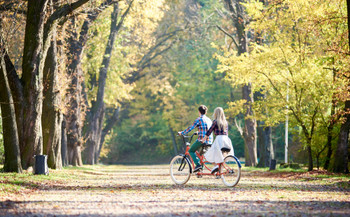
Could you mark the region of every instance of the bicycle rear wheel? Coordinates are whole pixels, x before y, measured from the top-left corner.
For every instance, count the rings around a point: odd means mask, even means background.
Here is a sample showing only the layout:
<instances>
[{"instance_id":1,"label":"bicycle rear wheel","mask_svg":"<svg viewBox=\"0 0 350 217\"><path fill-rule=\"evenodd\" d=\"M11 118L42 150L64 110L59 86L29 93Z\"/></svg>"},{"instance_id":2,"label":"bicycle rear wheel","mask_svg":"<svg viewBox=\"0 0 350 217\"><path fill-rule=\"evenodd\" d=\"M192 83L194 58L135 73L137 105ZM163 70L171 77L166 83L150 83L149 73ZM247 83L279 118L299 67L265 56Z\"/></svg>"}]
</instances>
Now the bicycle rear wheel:
<instances>
[{"instance_id":1,"label":"bicycle rear wheel","mask_svg":"<svg viewBox=\"0 0 350 217\"><path fill-rule=\"evenodd\" d=\"M227 186L229 187L233 187L237 185L240 179L241 175L241 166L237 159L231 155L230 155L225 158L223 163L221 166L221 171L222 175L221 175L223 183Z\"/></svg>"},{"instance_id":2,"label":"bicycle rear wheel","mask_svg":"<svg viewBox=\"0 0 350 217\"><path fill-rule=\"evenodd\" d=\"M185 156L178 155L173 158L170 164L170 172L171 178L176 184L181 185L185 184L190 179L191 173L191 167Z\"/></svg>"}]
</instances>

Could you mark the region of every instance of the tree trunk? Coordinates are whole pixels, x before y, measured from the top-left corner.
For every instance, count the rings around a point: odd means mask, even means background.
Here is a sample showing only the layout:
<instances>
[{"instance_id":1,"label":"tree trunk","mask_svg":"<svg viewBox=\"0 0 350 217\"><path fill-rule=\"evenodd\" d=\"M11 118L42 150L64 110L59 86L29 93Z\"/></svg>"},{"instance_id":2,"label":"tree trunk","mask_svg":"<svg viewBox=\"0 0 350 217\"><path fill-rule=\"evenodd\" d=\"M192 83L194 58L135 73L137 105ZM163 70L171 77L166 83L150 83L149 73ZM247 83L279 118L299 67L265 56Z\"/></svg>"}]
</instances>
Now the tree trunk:
<instances>
[{"instance_id":1,"label":"tree trunk","mask_svg":"<svg viewBox=\"0 0 350 217\"><path fill-rule=\"evenodd\" d=\"M85 115L82 102L82 85L83 73L81 67L81 62L83 49L80 45L78 39L77 41L78 36L73 27L75 26L75 18L72 19L70 33L69 31L70 36L68 40L69 42L69 53L72 55L68 55L68 62L70 63L68 67L68 73L71 77L71 81L70 88L68 94L68 98L69 104L68 108L69 112L67 115L66 123L67 133L67 148L68 154L69 164L76 166L81 166L82 164L81 154L80 152L82 144L82 130L83 120Z\"/></svg>"},{"instance_id":2,"label":"tree trunk","mask_svg":"<svg viewBox=\"0 0 350 217\"><path fill-rule=\"evenodd\" d=\"M269 167L270 163L271 160L274 159L274 153L271 135L271 127L269 126L264 127L263 125L265 124L261 123L258 123L257 131L258 139L259 161L257 165L259 167Z\"/></svg>"},{"instance_id":3,"label":"tree trunk","mask_svg":"<svg viewBox=\"0 0 350 217\"><path fill-rule=\"evenodd\" d=\"M244 85L242 93L243 93L243 99L247 100L247 102L245 105L245 125L243 131L243 133L245 144L249 153L249 161L247 161L251 164L245 166L256 166L257 164L257 148L256 127L256 121L253 117L252 105L253 101L252 95L251 84L247 84L249 85Z\"/></svg>"},{"instance_id":4,"label":"tree trunk","mask_svg":"<svg viewBox=\"0 0 350 217\"><path fill-rule=\"evenodd\" d=\"M272 130L271 126L265 126L265 123L262 121L258 121L257 133L258 149L258 157L259 155L258 167L269 167L270 165L271 160L274 159L274 151L271 134L272 134ZM254 93L254 100L263 100L266 98L266 94L264 94L260 91ZM269 115L266 107L265 111L265 115Z\"/></svg>"},{"instance_id":5,"label":"tree trunk","mask_svg":"<svg viewBox=\"0 0 350 217\"><path fill-rule=\"evenodd\" d=\"M43 83L42 85L44 61L46 54L43 47L44 31L44 27L47 10L48 0L28 0L28 5L26 25L25 31L24 48L22 71L22 80L24 84L24 97L25 101L24 120L24 133L23 131L24 146L21 153L22 161L22 165L25 170L28 166L33 165L33 155L39 155L43 153L42 129L41 120L42 113Z\"/></svg>"},{"instance_id":6,"label":"tree trunk","mask_svg":"<svg viewBox=\"0 0 350 217\"><path fill-rule=\"evenodd\" d=\"M64 115L63 117L61 129L61 150L62 166L68 166L69 164L68 156L67 141L67 136L66 123L66 119Z\"/></svg>"},{"instance_id":7,"label":"tree trunk","mask_svg":"<svg viewBox=\"0 0 350 217\"><path fill-rule=\"evenodd\" d=\"M249 150L247 144L245 140L245 138L243 135L243 139L245 144L244 149L245 165L246 166L252 166L252 162L249 154Z\"/></svg>"},{"instance_id":8,"label":"tree trunk","mask_svg":"<svg viewBox=\"0 0 350 217\"><path fill-rule=\"evenodd\" d=\"M0 101L2 120L3 133L5 157L4 168L4 172L16 172L21 173L22 169L20 155L19 141L17 129L16 117L14 104L10 87L7 77L6 66L4 56L4 52L5 50L2 45L2 40L0 46L1 51L0 56Z\"/></svg>"},{"instance_id":9,"label":"tree trunk","mask_svg":"<svg viewBox=\"0 0 350 217\"><path fill-rule=\"evenodd\" d=\"M313 169L313 159L312 155L311 142L311 138L310 141L307 142L308 159L309 162L308 163L308 171L312 171Z\"/></svg>"},{"instance_id":10,"label":"tree trunk","mask_svg":"<svg viewBox=\"0 0 350 217\"><path fill-rule=\"evenodd\" d=\"M345 119L341 126L338 140L337 147L335 151L335 156L333 159L333 167L331 170L334 172L347 173L349 172L348 163L348 141L349 137L350 121L350 100L345 101L345 106L344 110L346 111L346 115L344 117Z\"/></svg>"},{"instance_id":11,"label":"tree trunk","mask_svg":"<svg viewBox=\"0 0 350 217\"><path fill-rule=\"evenodd\" d=\"M273 127L270 126L266 127L266 128L264 132L265 132L265 136L267 144L267 150L269 158L268 163L268 165L266 166L270 166L271 160L274 160L275 158L275 153L274 146L272 140L272 128Z\"/></svg>"},{"instance_id":12,"label":"tree trunk","mask_svg":"<svg viewBox=\"0 0 350 217\"><path fill-rule=\"evenodd\" d=\"M327 139L327 145L326 143L327 150L326 161L325 159L324 169L328 170L332 154L333 151L332 146L332 142L333 138L332 133L332 128L331 130L328 126Z\"/></svg>"},{"instance_id":13,"label":"tree trunk","mask_svg":"<svg viewBox=\"0 0 350 217\"><path fill-rule=\"evenodd\" d=\"M332 147L332 143L333 137L332 135L335 123L334 117L336 104L335 105L335 100L332 100L331 117L332 117L330 122L327 128L327 141L326 146L327 150L326 161L325 159L324 169L328 170L328 169L332 155L333 150ZM334 75L335 77L335 73L334 71Z\"/></svg>"},{"instance_id":14,"label":"tree trunk","mask_svg":"<svg viewBox=\"0 0 350 217\"><path fill-rule=\"evenodd\" d=\"M23 87L20 79L17 74L15 67L12 63L8 54L5 54L4 58L6 66L6 71L9 84L12 94L13 97L16 116L17 130L20 150L22 150L24 146L23 132L24 120L23 112L24 108L23 104L24 100L23 91Z\"/></svg>"},{"instance_id":15,"label":"tree trunk","mask_svg":"<svg viewBox=\"0 0 350 217\"><path fill-rule=\"evenodd\" d=\"M43 114L42 120L43 130L43 146L44 154L48 155L48 167L55 169L62 169L61 146L61 135L62 117L63 117L60 106L61 106L61 100L58 82L58 77L56 36L55 37L56 32L54 29L54 32L50 48L49 49L45 64L44 71L45 82L44 87L45 87L44 91Z\"/></svg>"},{"instance_id":16,"label":"tree trunk","mask_svg":"<svg viewBox=\"0 0 350 217\"><path fill-rule=\"evenodd\" d=\"M97 155L97 159L95 159L97 162L99 155L100 157L101 150L105 140L105 136L108 134L115 124L119 119L120 107L118 107L118 108L114 110L112 117L108 118L107 124L106 125L102 131L101 137L100 144Z\"/></svg>"},{"instance_id":17,"label":"tree trunk","mask_svg":"<svg viewBox=\"0 0 350 217\"><path fill-rule=\"evenodd\" d=\"M168 124L170 133L172 138L172 141L174 149L174 155L177 155L178 154L177 145L174 132L170 124Z\"/></svg>"}]
</instances>

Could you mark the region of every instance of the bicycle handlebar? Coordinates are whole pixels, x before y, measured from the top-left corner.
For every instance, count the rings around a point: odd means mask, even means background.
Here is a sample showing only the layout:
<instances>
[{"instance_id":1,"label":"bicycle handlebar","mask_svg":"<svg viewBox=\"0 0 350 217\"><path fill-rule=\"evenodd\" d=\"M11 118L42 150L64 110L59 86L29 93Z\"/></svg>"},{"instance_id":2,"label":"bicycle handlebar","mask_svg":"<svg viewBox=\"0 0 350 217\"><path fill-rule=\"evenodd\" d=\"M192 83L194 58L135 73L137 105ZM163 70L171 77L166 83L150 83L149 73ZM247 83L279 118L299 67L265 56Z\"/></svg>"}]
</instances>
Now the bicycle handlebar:
<instances>
[{"instance_id":1,"label":"bicycle handlebar","mask_svg":"<svg viewBox=\"0 0 350 217\"><path fill-rule=\"evenodd\" d=\"M181 134L177 136L181 136L183 140L184 144L186 144L185 138L190 138L189 141L190 144L191 142L191 141L193 137L193 136L198 135L198 132L193 133L191 136L181 135L183 134Z\"/></svg>"}]
</instances>

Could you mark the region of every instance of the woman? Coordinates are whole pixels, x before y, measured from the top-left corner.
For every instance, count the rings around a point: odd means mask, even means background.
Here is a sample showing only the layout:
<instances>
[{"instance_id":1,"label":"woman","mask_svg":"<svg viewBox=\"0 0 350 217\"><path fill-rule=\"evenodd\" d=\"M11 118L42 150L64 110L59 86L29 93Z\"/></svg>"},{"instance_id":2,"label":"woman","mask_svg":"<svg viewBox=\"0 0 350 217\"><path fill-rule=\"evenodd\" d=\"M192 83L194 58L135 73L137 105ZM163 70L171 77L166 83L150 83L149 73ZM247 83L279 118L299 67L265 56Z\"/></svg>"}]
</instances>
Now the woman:
<instances>
[{"instance_id":1,"label":"woman","mask_svg":"<svg viewBox=\"0 0 350 217\"><path fill-rule=\"evenodd\" d=\"M218 171L219 165L221 163L223 163L224 159L221 149L224 148L230 149L229 155L234 155L232 144L230 139L228 136L228 126L224 113L223 109L221 107L217 107L214 111L213 118L214 119L212 124L208 131L207 130L205 137L200 141L202 142L206 141L206 140L212 132L213 131L216 136L215 140L211 147L210 148L204 155L207 161L210 162L215 163L216 165L212 170L211 172L212 174L217 171Z\"/></svg>"}]
</instances>

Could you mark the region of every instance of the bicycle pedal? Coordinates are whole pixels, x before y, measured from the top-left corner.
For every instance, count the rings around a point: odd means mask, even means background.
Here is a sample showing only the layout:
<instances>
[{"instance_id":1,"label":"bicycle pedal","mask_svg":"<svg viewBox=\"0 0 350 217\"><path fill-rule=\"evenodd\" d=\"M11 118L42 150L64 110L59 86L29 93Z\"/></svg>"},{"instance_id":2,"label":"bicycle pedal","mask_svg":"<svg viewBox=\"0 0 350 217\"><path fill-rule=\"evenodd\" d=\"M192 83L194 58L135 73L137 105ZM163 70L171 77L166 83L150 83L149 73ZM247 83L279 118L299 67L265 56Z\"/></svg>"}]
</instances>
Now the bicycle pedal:
<instances>
[{"instance_id":1,"label":"bicycle pedal","mask_svg":"<svg viewBox=\"0 0 350 217\"><path fill-rule=\"evenodd\" d=\"M198 175L197 173L197 178L202 178L204 176L202 175Z\"/></svg>"},{"instance_id":2,"label":"bicycle pedal","mask_svg":"<svg viewBox=\"0 0 350 217\"><path fill-rule=\"evenodd\" d=\"M216 175L216 179L221 179L221 175Z\"/></svg>"}]
</instances>

